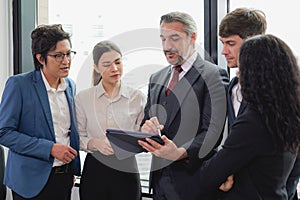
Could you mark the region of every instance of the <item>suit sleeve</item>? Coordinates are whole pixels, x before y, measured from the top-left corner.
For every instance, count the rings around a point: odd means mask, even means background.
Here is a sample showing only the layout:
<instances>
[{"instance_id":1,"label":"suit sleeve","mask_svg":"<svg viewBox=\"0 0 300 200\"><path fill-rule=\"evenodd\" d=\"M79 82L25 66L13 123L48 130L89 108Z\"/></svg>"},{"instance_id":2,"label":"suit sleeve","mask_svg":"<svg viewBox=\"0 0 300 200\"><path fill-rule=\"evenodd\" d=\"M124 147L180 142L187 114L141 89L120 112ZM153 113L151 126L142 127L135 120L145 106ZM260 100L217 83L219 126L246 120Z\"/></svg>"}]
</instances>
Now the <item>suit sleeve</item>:
<instances>
[{"instance_id":1,"label":"suit sleeve","mask_svg":"<svg viewBox=\"0 0 300 200\"><path fill-rule=\"evenodd\" d=\"M226 140L224 144L222 149L216 153L213 157L203 163L199 177L199 187L200 193L205 194L213 192L214 193L218 191L219 186L226 181L227 177L235 174L245 167L257 156L264 151L264 145L267 141L261 137L261 131L254 128L259 126L257 123L253 122L241 117L233 127L231 133Z\"/></svg>"},{"instance_id":2,"label":"suit sleeve","mask_svg":"<svg viewBox=\"0 0 300 200\"><path fill-rule=\"evenodd\" d=\"M150 95L152 94L150 94L151 84L152 77L151 75L150 80L148 85L148 89L147 100L145 105L143 119L141 120L140 127L141 128L143 124L144 124L146 120L150 119L150 115L149 113L151 105L151 99Z\"/></svg>"},{"instance_id":3,"label":"suit sleeve","mask_svg":"<svg viewBox=\"0 0 300 200\"><path fill-rule=\"evenodd\" d=\"M23 110L23 101L30 101L30 99L23 99L22 92L20 86L21 83L14 77L10 77L7 82L2 96L2 100L0 106L0 143L8 148L13 151L20 154L46 160L50 159L51 150L54 143L55 142L45 139L31 136L18 130L21 119L21 115ZM31 119L30 119L27 119L29 124Z\"/></svg>"},{"instance_id":4,"label":"suit sleeve","mask_svg":"<svg viewBox=\"0 0 300 200\"><path fill-rule=\"evenodd\" d=\"M215 149L220 143L222 139L222 134L224 129L226 118L227 111L226 88L225 86L227 78L227 73L220 76L220 71L216 66L207 64L204 68L203 72L201 73L201 77L197 84L198 85L202 82L204 82L204 86L197 91L200 110L200 121L198 131L195 137L190 146L186 147L190 162L190 163L197 162L197 160L210 157L215 151ZM223 72L226 72L224 69Z\"/></svg>"}]
</instances>

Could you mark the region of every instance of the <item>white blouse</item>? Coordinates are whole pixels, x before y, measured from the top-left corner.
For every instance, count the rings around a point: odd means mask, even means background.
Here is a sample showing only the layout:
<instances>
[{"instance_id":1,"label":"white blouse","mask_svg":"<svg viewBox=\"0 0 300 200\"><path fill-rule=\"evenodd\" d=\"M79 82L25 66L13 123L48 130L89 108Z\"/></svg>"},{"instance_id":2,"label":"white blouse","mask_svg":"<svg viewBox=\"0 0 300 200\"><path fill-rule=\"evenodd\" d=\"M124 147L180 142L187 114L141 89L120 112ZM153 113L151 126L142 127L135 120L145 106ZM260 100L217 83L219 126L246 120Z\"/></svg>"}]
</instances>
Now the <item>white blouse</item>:
<instances>
[{"instance_id":1,"label":"white blouse","mask_svg":"<svg viewBox=\"0 0 300 200\"><path fill-rule=\"evenodd\" d=\"M139 130L140 124L144 116L144 108L146 101L146 96L142 92L137 89L134 89L122 83L120 89L119 95L114 98L110 98L105 91L101 81L97 86L81 91L75 96L75 107L78 130L80 138L80 148L88 152L87 145L90 139L95 138L102 138L107 128L135 131Z\"/></svg>"}]
</instances>

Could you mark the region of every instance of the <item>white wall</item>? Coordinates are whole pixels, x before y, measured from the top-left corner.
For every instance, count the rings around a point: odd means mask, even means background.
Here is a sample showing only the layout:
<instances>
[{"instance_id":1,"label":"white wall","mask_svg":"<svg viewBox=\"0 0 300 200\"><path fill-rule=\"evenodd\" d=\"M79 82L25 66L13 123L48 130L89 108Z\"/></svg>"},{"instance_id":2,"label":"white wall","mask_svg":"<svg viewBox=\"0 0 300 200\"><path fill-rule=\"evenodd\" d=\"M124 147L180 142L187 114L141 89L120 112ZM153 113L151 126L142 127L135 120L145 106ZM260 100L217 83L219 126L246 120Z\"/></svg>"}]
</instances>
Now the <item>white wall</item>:
<instances>
[{"instance_id":1,"label":"white wall","mask_svg":"<svg viewBox=\"0 0 300 200\"><path fill-rule=\"evenodd\" d=\"M0 59L0 98L1 100L3 90L5 85L5 83L8 77L13 74L13 58L12 60L13 53L13 49L12 28L12 0L1 0L0 3ZM7 198L5 199L10 200L12 199L10 191L8 190ZM5 149L5 155L7 155L7 149Z\"/></svg>"}]
</instances>

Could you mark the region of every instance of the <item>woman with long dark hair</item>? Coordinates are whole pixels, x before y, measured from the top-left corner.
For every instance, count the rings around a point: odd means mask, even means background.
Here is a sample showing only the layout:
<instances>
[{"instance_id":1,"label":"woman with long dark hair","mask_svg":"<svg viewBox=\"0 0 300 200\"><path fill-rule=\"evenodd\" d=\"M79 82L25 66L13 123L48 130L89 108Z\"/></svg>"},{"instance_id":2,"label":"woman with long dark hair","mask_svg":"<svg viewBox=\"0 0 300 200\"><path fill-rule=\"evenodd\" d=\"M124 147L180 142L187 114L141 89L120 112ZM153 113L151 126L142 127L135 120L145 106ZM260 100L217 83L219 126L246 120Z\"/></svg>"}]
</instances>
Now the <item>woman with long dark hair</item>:
<instances>
[{"instance_id":1,"label":"woman with long dark hair","mask_svg":"<svg viewBox=\"0 0 300 200\"><path fill-rule=\"evenodd\" d=\"M200 192L202 197L209 193L217 193L221 184L232 174L234 178L234 183L231 189L223 195L221 199L228 199L232 200L237 199L270 199L274 200L279 199L288 199L285 185L289 174L292 168L299 150L300 138L300 82L299 69L297 61L290 48L280 39L272 35L261 35L247 39L241 47L239 57L239 78L242 89L242 96L246 103L245 110L237 119L233 125L229 136L225 142L223 148L211 159L205 162L202 168L202 172L199 178L199 184Z\"/></svg>"}]
</instances>

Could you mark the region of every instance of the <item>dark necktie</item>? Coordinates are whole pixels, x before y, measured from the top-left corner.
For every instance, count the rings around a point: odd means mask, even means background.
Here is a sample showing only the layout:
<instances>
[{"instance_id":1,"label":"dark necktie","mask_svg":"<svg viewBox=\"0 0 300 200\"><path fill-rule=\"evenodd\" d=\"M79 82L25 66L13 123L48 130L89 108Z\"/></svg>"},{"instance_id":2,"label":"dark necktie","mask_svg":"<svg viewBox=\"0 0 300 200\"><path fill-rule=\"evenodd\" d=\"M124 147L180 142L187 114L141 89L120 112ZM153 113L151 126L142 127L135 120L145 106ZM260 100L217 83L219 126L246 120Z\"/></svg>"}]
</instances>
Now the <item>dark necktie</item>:
<instances>
[{"instance_id":1,"label":"dark necktie","mask_svg":"<svg viewBox=\"0 0 300 200\"><path fill-rule=\"evenodd\" d=\"M169 95L171 91L177 83L179 80L179 75L181 71L182 73L182 69L180 65L178 66L174 66L173 69L174 69L173 73L172 78L168 86L166 91L166 95Z\"/></svg>"}]
</instances>

